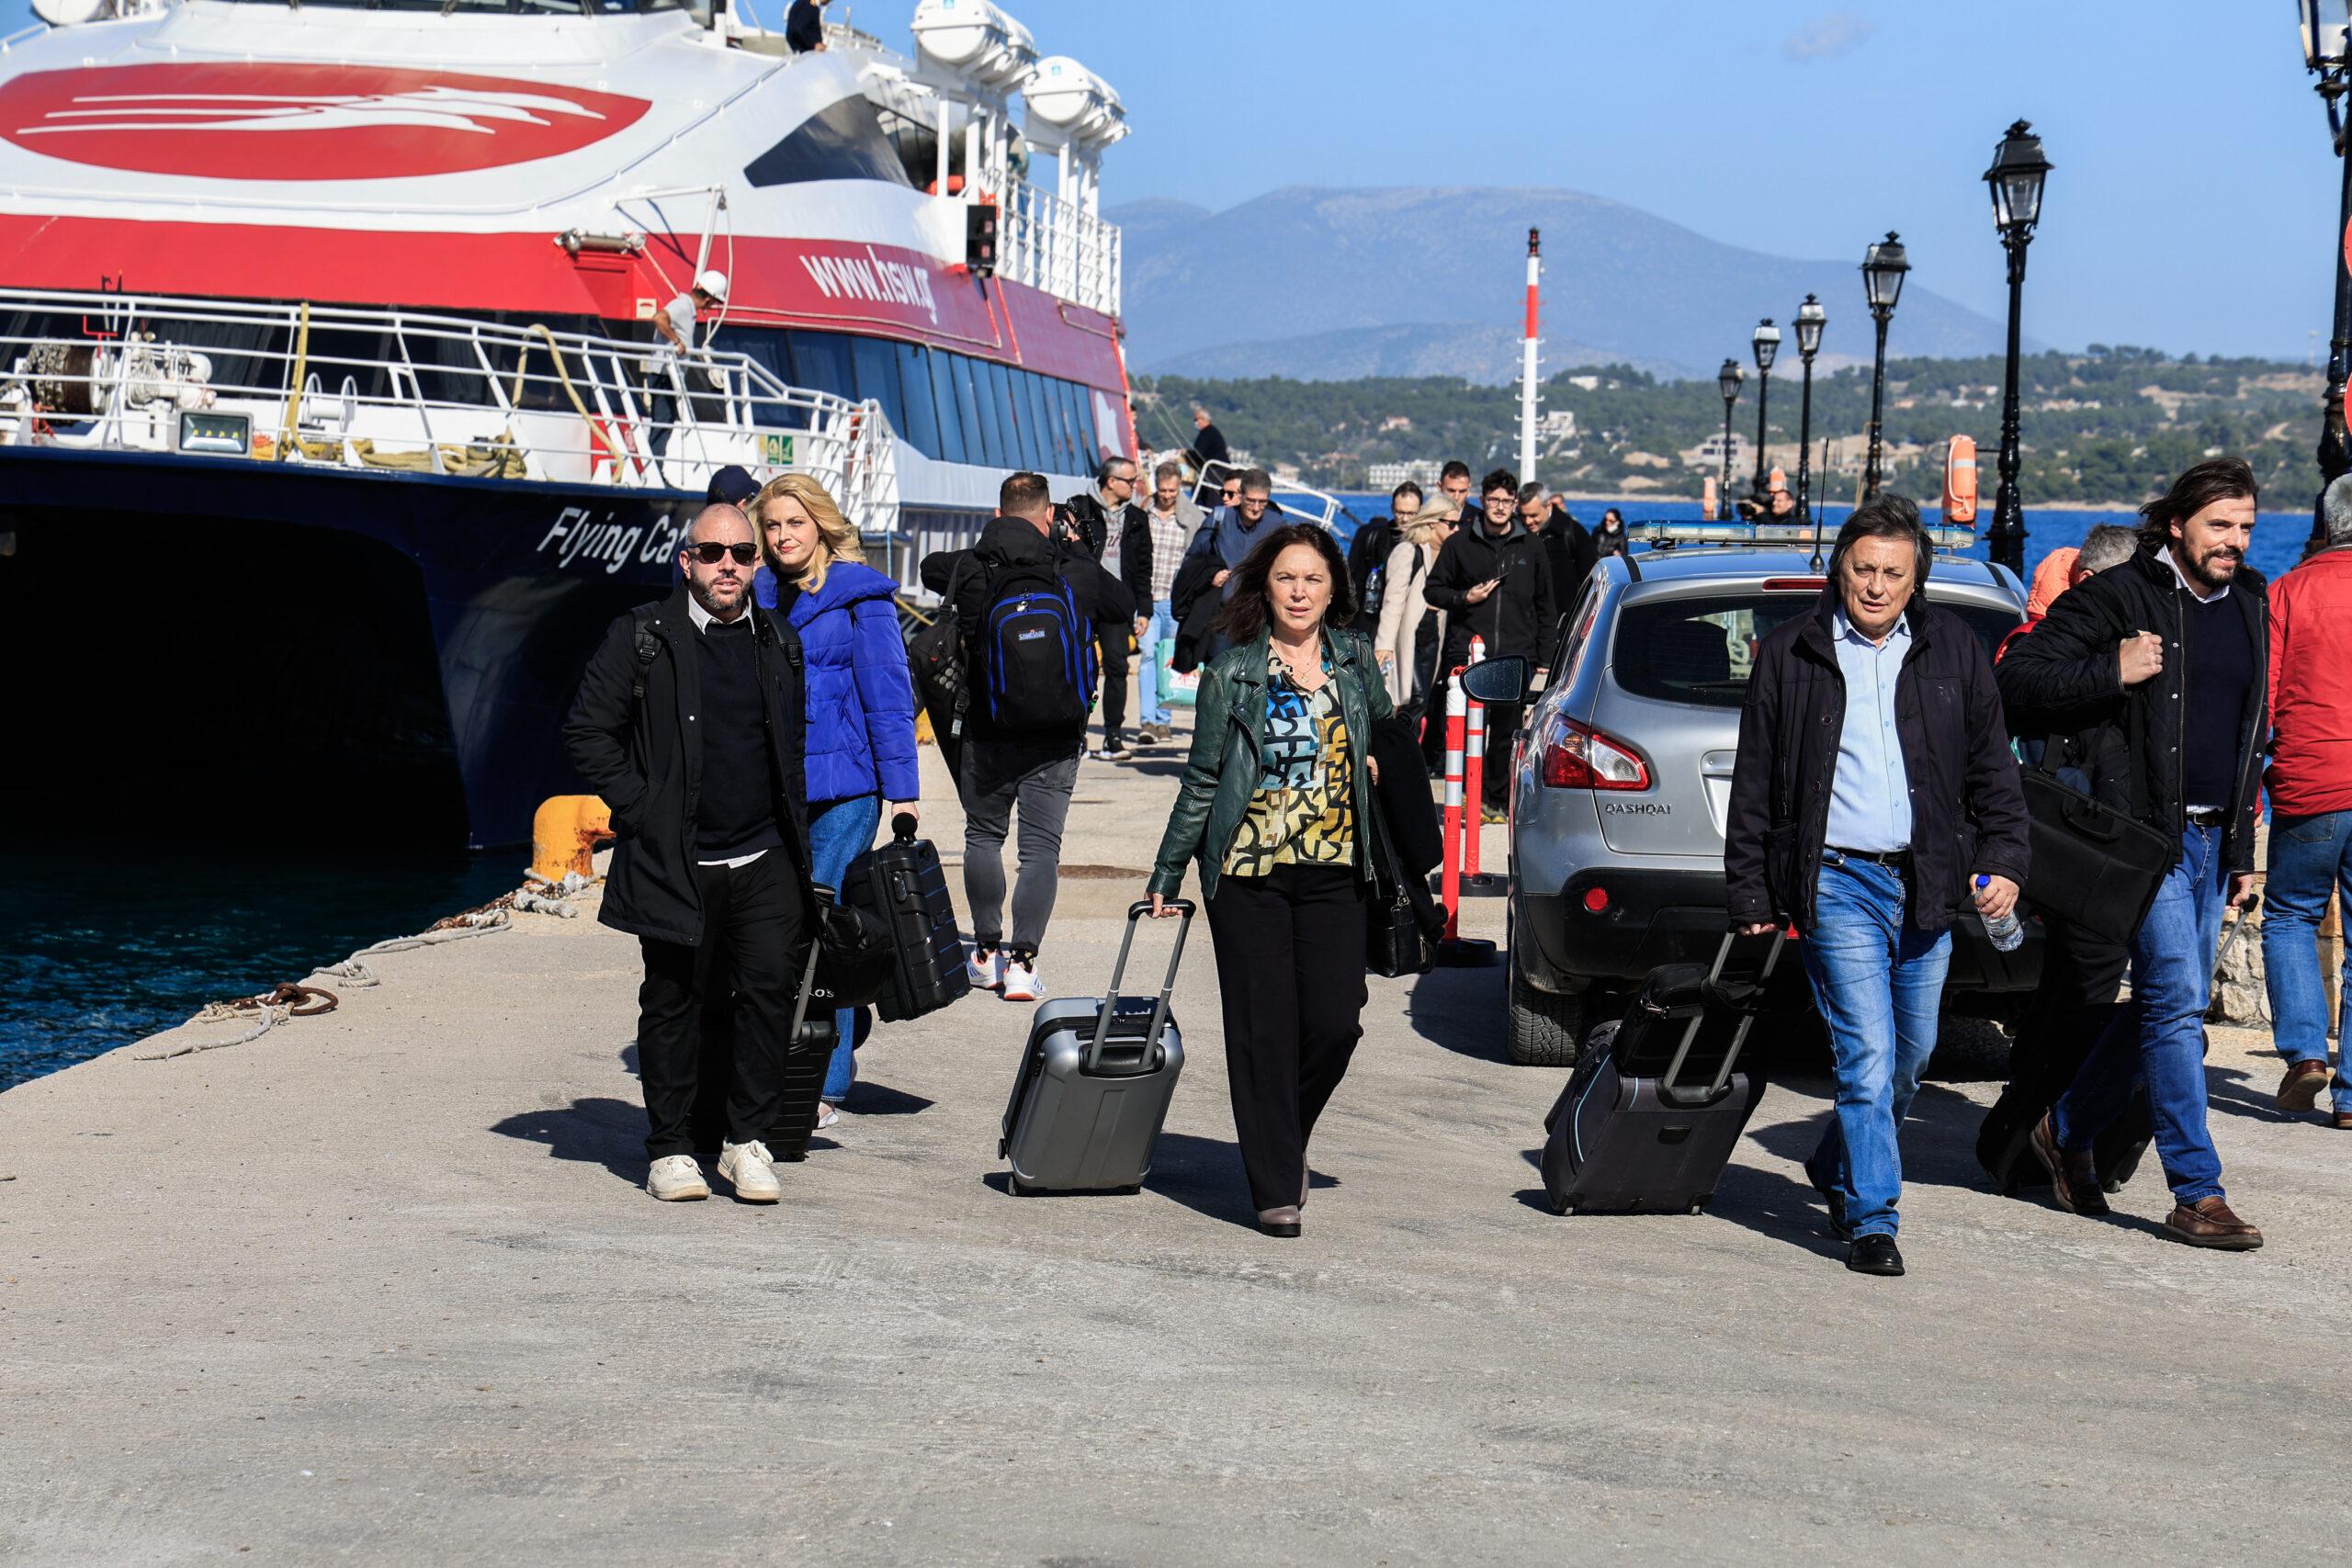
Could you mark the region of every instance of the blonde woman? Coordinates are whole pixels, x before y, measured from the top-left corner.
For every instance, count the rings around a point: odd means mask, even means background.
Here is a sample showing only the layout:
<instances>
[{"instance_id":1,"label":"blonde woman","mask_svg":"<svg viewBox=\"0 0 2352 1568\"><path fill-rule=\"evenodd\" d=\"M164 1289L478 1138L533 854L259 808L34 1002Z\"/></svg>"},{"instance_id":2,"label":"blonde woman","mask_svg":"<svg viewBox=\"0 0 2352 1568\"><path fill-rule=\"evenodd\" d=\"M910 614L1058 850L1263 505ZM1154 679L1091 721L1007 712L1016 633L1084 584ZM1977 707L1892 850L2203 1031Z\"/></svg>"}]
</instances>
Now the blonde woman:
<instances>
[{"instance_id":1,"label":"blonde woman","mask_svg":"<svg viewBox=\"0 0 2352 1568\"><path fill-rule=\"evenodd\" d=\"M1386 585L1374 641L1375 654L1392 702L1399 714L1414 714L1425 721L1421 747L1433 770L1442 767L1443 744L1442 716L1425 714L1426 695L1435 683L1435 659L1444 641L1444 615L1430 607L1422 594L1439 550L1454 531L1454 524L1442 515L1425 512L1409 520L1386 562L1384 580Z\"/></svg>"},{"instance_id":2,"label":"blonde woman","mask_svg":"<svg viewBox=\"0 0 2352 1568\"><path fill-rule=\"evenodd\" d=\"M912 687L895 606L895 583L864 561L861 537L821 484L797 472L775 479L761 489L749 510L761 534L767 571L755 582L755 596L795 627L804 647L807 718L805 774L813 876L837 891L851 863L873 844L888 800L891 813L918 811L919 785ZM841 1032L825 1083L818 1125L830 1125L854 1077L855 1010L842 1010L836 1020Z\"/></svg>"}]
</instances>

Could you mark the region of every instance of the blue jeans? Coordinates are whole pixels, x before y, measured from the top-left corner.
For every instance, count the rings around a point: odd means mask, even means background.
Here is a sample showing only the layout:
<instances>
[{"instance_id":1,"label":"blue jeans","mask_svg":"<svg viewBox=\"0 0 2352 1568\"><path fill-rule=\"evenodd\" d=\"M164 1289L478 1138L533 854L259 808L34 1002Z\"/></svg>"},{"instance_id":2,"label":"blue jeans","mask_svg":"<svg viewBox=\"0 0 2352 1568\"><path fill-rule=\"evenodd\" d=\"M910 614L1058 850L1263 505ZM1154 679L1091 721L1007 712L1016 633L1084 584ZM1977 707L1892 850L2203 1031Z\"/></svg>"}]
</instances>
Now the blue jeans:
<instances>
[{"instance_id":1,"label":"blue jeans","mask_svg":"<svg viewBox=\"0 0 2352 1568\"><path fill-rule=\"evenodd\" d=\"M2325 993L2317 954L2317 931L2338 887L2352 900L2352 809L2295 818L2274 815L2269 841L2267 875L2261 938L2276 1048L2289 1062L2329 1060ZM2343 1012L2338 1021L2339 1040L2352 1038L2352 956L2347 956L2344 973ZM2332 1100L2336 1111L2352 1112L2352 1084L2340 1072L2334 1082Z\"/></svg>"},{"instance_id":2,"label":"blue jeans","mask_svg":"<svg viewBox=\"0 0 2352 1568\"><path fill-rule=\"evenodd\" d=\"M2220 1162L2208 1131L2203 1028L2229 874L2221 863L2223 828L2189 825L2183 833L2181 860L2165 878L2132 945L2132 999L2107 1027L2053 1111L2053 1129L2062 1148L2084 1151L2123 1111L2136 1082L2145 1081L2156 1149L2177 1202L2186 1205L2222 1193Z\"/></svg>"},{"instance_id":3,"label":"blue jeans","mask_svg":"<svg viewBox=\"0 0 2352 1568\"><path fill-rule=\"evenodd\" d=\"M878 794L812 805L810 811L809 830L814 879L838 891L851 863L872 846L879 825L882 803ZM821 1093L826 1101L838 1104L846 1095L854 1078L854 1039L858 1009L842 1009L836 1013L837 1041Z\"/></svg>"},{"instance_id":4,"label":"blue jeans","mask_svg":"<svg viewBox=\"0 0 2352 1568\"><path fill-rule=\"evenodd\" d=\"M1138 723L1166 726L1172 722L1172 715L1159 690L1159 663L1155 650L1159 643L1174 637L1177 627L1171 601L1164 599L1153 600L1148 623L1140 651L1141 669L1138 678Z\"/></svg>"},{"instance_id":5,"label":"blue jeans","mask_svg":"<svg viewBox=\"0 0 2352 1568\"><path fill-rule=\"evenodd\" d=\"M1832 1037L1837 1083L1835 1115L1805 1168L1816 1183L1843 1191L1846 1218L1855 1235L1895 1235L1902 1173L1897 1135L1937 1040L1939 1002L1950 961L1950 932L1924 933L1905 921L1906 893L1899 873L1873 862L1850 860L1826 850L1816 886L1814 923L1800 944L1806 972Z\"/></svg>"}]
</instances>

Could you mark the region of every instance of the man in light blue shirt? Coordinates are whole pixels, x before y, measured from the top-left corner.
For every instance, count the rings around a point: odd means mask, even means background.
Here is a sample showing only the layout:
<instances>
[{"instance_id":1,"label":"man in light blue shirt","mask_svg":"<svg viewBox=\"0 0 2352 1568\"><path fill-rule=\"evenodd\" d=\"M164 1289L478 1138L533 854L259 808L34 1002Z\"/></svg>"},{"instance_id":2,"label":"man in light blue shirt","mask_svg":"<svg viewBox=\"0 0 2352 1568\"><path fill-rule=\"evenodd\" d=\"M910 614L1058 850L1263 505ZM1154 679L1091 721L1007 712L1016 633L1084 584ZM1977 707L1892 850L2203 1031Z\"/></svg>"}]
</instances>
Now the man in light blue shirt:
<instances>
[{"instance_id":1,"label":"man in light blue shirt","mask_svg":"<svg viewBox=\"0 0 2352 1568\"><path fill-rule=\"evenodd\" d=\"M1841 604L1832 615L1836 655L1846 690L1846 707L1826 830L1826 844L1840 849L1885 854L1909 850L1912 818L1902 744L1895 722L1896 679L1913 643L1908 626L1900 617L1875 640L1858 628Z\"/></svg>"}]
</instances>

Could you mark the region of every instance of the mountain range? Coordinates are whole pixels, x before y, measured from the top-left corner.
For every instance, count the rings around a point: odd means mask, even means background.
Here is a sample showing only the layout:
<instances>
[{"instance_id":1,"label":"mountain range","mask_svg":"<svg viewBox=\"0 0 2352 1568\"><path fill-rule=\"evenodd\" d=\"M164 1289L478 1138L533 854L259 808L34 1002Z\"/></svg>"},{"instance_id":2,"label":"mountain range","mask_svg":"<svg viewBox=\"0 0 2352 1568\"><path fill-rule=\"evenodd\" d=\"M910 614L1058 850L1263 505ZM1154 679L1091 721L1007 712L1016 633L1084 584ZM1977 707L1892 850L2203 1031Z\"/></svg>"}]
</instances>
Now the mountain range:
<instances>
[{"instance_id":1,"label":"mountain range","mask_svg":"<svg viewBox=\"0 0 2352 1568\"><path fill-rule=\"evenodd\" d=\"M1785 358L1795 359L1791 317L1807 291L1818 294L1830 317L1819 367L1869 361L1872 338L1858 271L1860 253L1840 262L1778 258L1716 240L1624 204L1563 188L1288 186L1219 212L1171 199L1137 200L1105 212L1124 228L1125 318L1129 363L1142 373L1334 380L1377 375L1446 375L1488 384L1518 375L1527 229L1543 234L1542 364L1546 376L1574 366L1623 361L1663 377L1711 377L1726 354L1747 363L1750 333L1769 314L1783 327ZM1958 357L2002 351L2002 325L1937 293L1909 278L1890 330L1890 354Z\"/></svg>"}]
</instances>

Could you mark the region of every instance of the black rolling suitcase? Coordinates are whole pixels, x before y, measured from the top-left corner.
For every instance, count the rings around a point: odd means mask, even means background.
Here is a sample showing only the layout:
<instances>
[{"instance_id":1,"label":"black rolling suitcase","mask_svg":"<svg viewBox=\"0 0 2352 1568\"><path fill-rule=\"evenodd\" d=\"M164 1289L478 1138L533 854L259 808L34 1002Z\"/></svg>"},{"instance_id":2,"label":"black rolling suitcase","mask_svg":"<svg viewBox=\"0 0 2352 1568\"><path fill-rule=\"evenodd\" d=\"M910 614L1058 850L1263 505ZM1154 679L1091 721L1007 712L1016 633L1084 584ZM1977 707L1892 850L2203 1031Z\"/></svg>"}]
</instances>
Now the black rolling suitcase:
<instances>
[{"instance_id":1,"label":"black rolling suitcase","mask_svg":"<svg viewBox=\"0 0 2352 1568\"><path fill-rule=\"evenodd\" d=\"M787 1035L782 1093L776 1118L765 1141L771 1153L779 1161L805 1160L813 1134L825 1077L839 1036L834 1013L811 1007L820 954L812 941ZM719 1153L726 1129L726 1097L732 1071L736 1006L729 994L707 1002L693 1128L696 1153L711 1158Z\"/></svg>"},{"instance_id":2,"label":"black rolling suitcase","mask_svg":"<svg viewBox=\"0 0 2352 1568\"><path fill-rule=\"evenodd\" d=\"M1725 979L1724 968L1736 938L1727 934L1711 968L1690 964L1664 964L1649 973L1624 1020L1599 1030L1546 1119L1547 1139L1539 1163L1550 1205L1555 1213L1595 1212L1698 1213L1704 1208L1764 1089L1764 1077L1736 1070L1762 993L1780 954L1785 933L1775 932L1760 970L1750 979Z\"/></svg>"},{"instance_id":3,"label":"black rolling suitcase","mask_svg":"<svg viewBox=\"0 0 2352 1568\"><path fill-rule=\"evenodd\" d=\"M883 1021L898 1021L923 1016L950 1005L971 988L947 881L935 846L914 836L916 822L911 814L900 813L893 821L894 840L869 850L852 863L844 879L844 900L873 914L890 929L897 957L895 974L876 1005Z\"/></svg>"}]
</instances>

